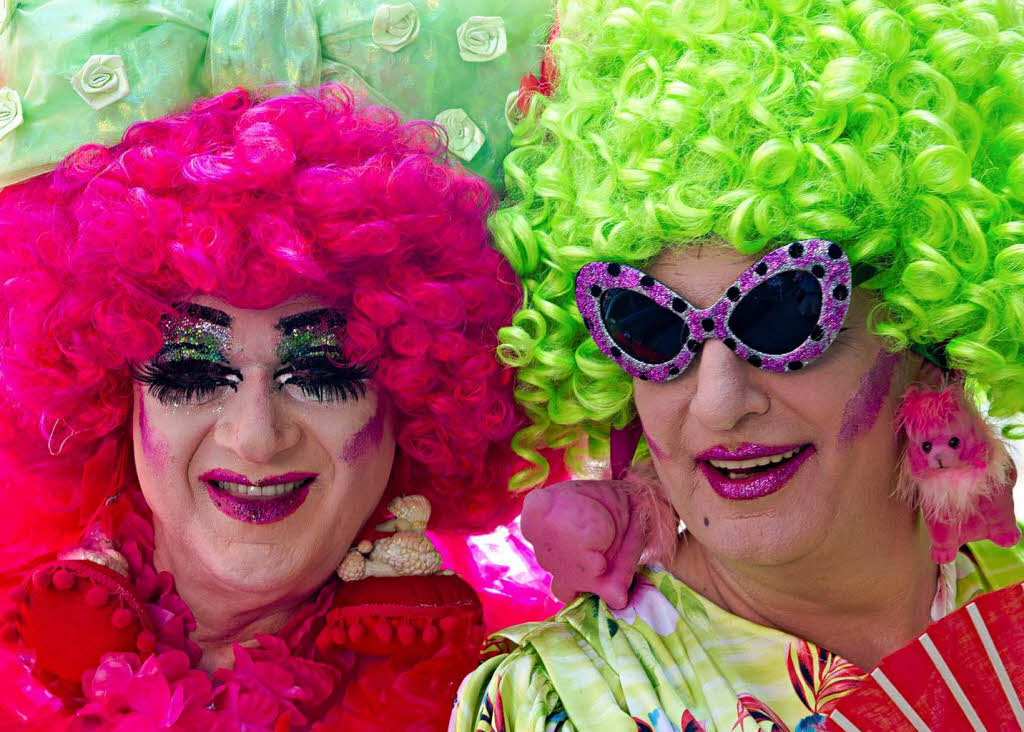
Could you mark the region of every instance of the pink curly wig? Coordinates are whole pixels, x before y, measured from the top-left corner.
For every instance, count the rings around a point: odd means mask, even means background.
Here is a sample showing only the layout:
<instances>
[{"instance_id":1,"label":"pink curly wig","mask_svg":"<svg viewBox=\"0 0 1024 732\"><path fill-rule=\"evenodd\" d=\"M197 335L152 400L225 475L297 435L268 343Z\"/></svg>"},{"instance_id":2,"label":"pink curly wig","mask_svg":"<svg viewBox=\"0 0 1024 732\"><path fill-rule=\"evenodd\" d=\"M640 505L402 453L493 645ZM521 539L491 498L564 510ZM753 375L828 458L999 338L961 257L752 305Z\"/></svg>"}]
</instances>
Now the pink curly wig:
<instances>
[{"instance_id":1,"label":"pink curly wig","mask_svg":"<svg viewBox=\"0 0 1024 732\"><path fill-rule=\"evenodd\" d=\"M163 341L157 323L175 304L206 293L243 308L267 308L300 294L314 296L345 313L344 348L353 361L376 364L374 382L395 408L398 454L388 493L419 492L431 498L437 530L467 531L485 528L508 516L519 504L506 489L509 475L523 467L507 445L521 422L512 400L512 371L500 367L494 356L497 327L509 322L520 301L520 285L505 261L490 248L485 219L493 204L487 183L447 163L445 135L429 122L401 122L391 109L357 105L348 89L333 84L310 94L255 101L241 89L195 104L188 113L132 126L116 147L84 146L64 160L55 171L0 192L0 298L6 317L0 319L0 456L7 468L0 482L7 506L22 509L4 517L7 537L44 532L76 530L104 498L136 482L130 451L132 390L130 366L154 356Z\"/></svg>"}]
</instances>

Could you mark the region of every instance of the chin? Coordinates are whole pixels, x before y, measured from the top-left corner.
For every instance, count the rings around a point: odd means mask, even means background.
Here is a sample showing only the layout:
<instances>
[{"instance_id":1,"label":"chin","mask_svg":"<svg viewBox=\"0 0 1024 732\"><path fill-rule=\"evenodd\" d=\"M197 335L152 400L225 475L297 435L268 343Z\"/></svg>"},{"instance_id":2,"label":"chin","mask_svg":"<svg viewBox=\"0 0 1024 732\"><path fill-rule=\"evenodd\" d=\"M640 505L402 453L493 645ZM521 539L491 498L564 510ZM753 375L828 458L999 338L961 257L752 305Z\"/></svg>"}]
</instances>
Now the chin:
<instances>
[{"instance_id":1,"label":"chin","mask_svg":"<svg viewBox=\"0 0 1024 732\"><path fill-rule=\"evenodd\" d=\"M231 558L217 557L196 558L207 563L209 573L226 587L235 592L254 593L272 596L284 596L294 594L306 596L325 582L333 571L333 567L325 567L318 563L304 562L294 554L295 548L278 546L271 544L233 545Z\"/></svg>"},{"instance_id":2,"label":"chin","mask_svg":"<svg viewBox=\"0 0 1024 732\"><path fill-rule=\"evenodd\" d=\"M777 494L760 499L745 501L727 501L714 494L706 485L698 487L694 496L706 490L706 499L696 506L687 506L680 512L690 534L712 555L733 563L766 566L779 566L805 558L819 549L834 526L834 518L826 501L809 501L800 484L810 485L814 481L795 481Z\"/></svg>"}]
</instances>

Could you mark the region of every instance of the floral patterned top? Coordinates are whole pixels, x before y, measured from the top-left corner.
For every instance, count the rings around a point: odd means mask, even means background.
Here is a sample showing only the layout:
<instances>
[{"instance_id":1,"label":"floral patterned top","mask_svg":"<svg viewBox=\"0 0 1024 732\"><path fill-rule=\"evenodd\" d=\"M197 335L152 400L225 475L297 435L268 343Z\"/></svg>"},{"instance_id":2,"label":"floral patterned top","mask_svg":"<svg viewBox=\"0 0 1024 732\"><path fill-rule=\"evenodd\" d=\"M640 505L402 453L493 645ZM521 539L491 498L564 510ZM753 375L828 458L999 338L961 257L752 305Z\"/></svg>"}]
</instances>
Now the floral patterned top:
<instances>
[{"instance_id":1,"label":"floral patterned top","mask_svg":"<svg viewBox=\"0 0 1024 732\"><path fill-rule=\"evenodd\" d=\"M819 729L838 700L858 687L864 673L847 660L792 635L745 620L709 602L662 568L645 567L635 581L627 608L616 613L592 594L580 597L549 621L516 626L492 637L495 654L463 682L452 720L453 732L568 732L601 730L605 732L732 732L810 732ZM1024 580L1024 545L1004 550L986 542L972 545L945 568L933 608L934 620L982 593Z\"/></svg>"}]
</instances>

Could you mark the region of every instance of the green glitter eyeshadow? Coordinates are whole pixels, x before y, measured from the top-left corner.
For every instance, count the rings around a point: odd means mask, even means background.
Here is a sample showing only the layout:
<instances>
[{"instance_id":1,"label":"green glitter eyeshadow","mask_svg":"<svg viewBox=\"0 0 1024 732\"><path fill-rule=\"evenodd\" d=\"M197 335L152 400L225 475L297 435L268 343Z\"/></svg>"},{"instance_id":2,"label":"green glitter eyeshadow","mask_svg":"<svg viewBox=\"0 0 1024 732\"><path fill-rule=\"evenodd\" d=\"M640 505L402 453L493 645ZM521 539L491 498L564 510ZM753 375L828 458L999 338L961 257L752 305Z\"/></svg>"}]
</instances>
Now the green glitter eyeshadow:
<instances>
[{"instance_id":1,"label":"green glitter eyeshadow","mask_svg":"<svg viewBox=\"0 0 1024 732\"><path fill-rule=\"evenodd\" d=\"M286 332L276 350L276 355L281 363L288 363L303 355L330 350L335 350L341 347L337 335L337 325L331 325L326 320L320 323L302 327L295 330Z\"/></svg>"},{"instance_id":2,"label":"green glitter eyeshadow","mask_svg":"<svg viewBox=\"0 0 1024 732\"><path fill-rule=\"evenodd\" d=\"M201 319L185 315L161 321L161 329L164 335L164 345L155 361L164 363L191 360L215 362L227 362L225 354L228 337L228 329Z\"/></svg>"}]
</instances>

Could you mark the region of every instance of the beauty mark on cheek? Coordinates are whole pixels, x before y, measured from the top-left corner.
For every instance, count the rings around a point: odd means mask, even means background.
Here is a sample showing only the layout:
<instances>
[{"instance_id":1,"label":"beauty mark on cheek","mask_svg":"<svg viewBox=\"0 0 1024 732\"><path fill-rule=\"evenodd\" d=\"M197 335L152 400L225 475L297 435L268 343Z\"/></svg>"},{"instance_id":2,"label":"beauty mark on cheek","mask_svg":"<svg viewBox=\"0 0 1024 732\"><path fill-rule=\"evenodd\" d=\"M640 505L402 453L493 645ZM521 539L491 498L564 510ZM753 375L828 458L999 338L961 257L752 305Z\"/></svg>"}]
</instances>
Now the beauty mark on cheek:
<instances>
[{"instance_id":1,"label":"beauty mark on cheek","mask_svg":"<svg viewBox=\"0 0 1024 732\"><path fill-rule=\"evenodd\" d=\"M879 352L873 365L861 378L858 390L844 407L839 435L840 445L847 445L859 435L872 429L890 392L892 379L899 356L883 349Z\"/></svg>"},{"instance_id":2,"label":"beauty mark on cheek","mask_svg":"<svg viewBox=\"0 0 1024 732\"><path fill-rule=\"evenodd\" d=\"M368 422L347 442L342 451L341 458L347 462L355 462L380 445L383 435L383 419L384 411L381 399L378 399L374 413Z\"/></svg>"}]
</instances>

